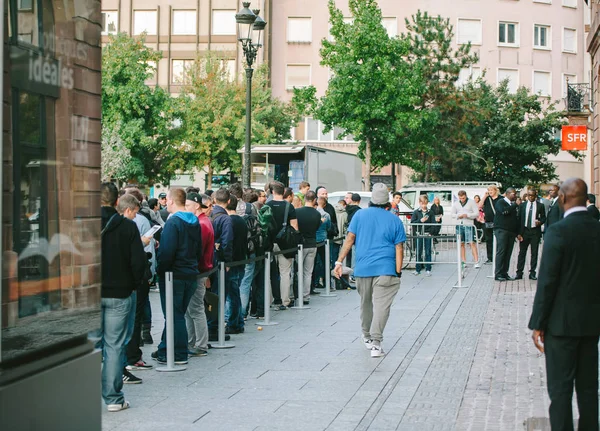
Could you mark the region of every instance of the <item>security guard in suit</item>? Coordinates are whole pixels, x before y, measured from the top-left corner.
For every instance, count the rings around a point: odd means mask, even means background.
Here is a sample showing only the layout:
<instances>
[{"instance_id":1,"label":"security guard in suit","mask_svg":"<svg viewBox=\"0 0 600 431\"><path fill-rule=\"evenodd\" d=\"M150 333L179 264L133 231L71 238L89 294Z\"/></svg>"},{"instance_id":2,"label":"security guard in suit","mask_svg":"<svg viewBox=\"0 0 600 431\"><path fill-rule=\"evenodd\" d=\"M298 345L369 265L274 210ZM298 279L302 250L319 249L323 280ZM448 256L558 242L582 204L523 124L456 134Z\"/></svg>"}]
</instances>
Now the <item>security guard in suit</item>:
<instances>
[{"instance_id":1,"label":"security guard in suit","mask_svg":"<svg viewBox=\"0 0 600 431\"><path fill-rule=\"evenodd\" d=\"M563 218L564 210L559 206L558 201L559 188L557 185L553 185L550 190L549 195L551 197L550 201L550 205L548 210L546 214L546 221L544 231L545 235L548 231L549 227L553 224L559 221Z\"/></svg>"},{"instance_id":2,"label":"security guard in suit","mask_svg":"<svg viewBox=\"0 0 600 431\"><path fill-rule=\"evenodd\" d=\"M600 224L590 216L586 208L587 186L583 180L574 178L564 182L558 196L558 203L564 211L564 219L552 224L546 233L537 289L529 325L533 331L532 338L537 349L545 354L547 373L548 390L551 403L549 411L552 431L570 431L574 429L572 408L573 386L576 392L579 411L579 430L598 431L598 344L600 333L600 267L597 260L600 253Z\"/></svg>"},{"instance_id":3,"label":"security guard in suit","mask_svg":"<svg viewBox=\"0 0 600 431\"><path fill-rule=\"evenodd\" d=\"M532 280L537 280L536 272L538 259L538 253L542 235L541 226L546 222L545 205L537 200L537 191L533 189L529 189L527 193L527 200L520 205L519 212L519 220L520 231L518 238L520 242L517 266L517 273L515 279L522 279L525 263L527 251L530 246L531 249L531 257L529 278Z\"/></svg>"}]
</instances>

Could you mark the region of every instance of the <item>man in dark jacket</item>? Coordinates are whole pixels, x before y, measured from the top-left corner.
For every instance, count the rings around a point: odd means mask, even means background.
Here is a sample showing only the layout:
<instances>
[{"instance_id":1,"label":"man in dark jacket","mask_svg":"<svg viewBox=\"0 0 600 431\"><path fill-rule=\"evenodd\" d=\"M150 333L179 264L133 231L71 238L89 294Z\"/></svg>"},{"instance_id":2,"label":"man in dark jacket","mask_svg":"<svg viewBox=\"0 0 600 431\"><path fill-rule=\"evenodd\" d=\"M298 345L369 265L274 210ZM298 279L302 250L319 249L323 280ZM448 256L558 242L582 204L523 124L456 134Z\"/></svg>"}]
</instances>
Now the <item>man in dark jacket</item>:
<instances>
[{"instance_id":1,"label":"man in dark jacket","mask_svg":"<svg viewBox=\"0 0 600 431\"><path fill-rule=\"evenodd\" d=\"M346 208L347 216L347 225L349 226L352 219L355 213L361 209L360 204L361 200L361 196L357 193L353 193L351 196L351 200L349 204L348 204Z\"/></svg>"},{"instance_id":2,"label":"man in dark jacket","mask_svg":"<svg viewBox=\"0 0 600 431\"><path fill-rule=\"evenodd\" d=\"M489 185L487 191L484 195L483 199L484 221L484 232L486 245L487 259L486 264L491 264L493 260L493 246L494 230L495 206L499 198L501 198L498 187L494 185Z\"/></svg>"},{"instance_id":3,"label":"man in dark jacket","mask_svg":"<svg viewBox=\"0 0 600 431\"><path fill-rule=\"evenodd\" d=\"M228 263L233 261L233 226L231 217L229 216L226 208L230 200L230 192L225 188L221 188L213 193L214 204L211 216L214 232L215 254L215 266L220 262L224 262ZM218 319L208 318L209 341L218 341ZM219 294L218 277L214 276L211 280L211 292L215 294ZM225 295L228 296L227 287L228 284L226 279L226 290ZM227 335L226 340L231 336Z\"/></svg>"},{"instance_id":4,"label":"man in dark jacket","mask_svg":"<svg viewBox=\"0 0 600 431\"><path fill-rule=\"evenodd\" d=\"M101 290L102 304L101 340L103 353L102 386L102 394L109 411L114 412L129 408L129 404L125 399L122 391L123 383L123 371L125 364L125 346L130 338L133 327L136 299L135 291L141 285L147 262L139 232L135 224L132 220L137 212L139 204L133 196L127 194L121 198L117 209L118 190L113 183L103 183L101 186L102 242L101 246L102 282Z\"/></svg>"},{"instance_id":5,"label":"man in dark jacket","mask_svg":"<svg viewBox=\"0 0 600 431\"><path fill-rule=\"evenodd\" d=\"M565 181L559 192L558 203L564 211L564 219L551 225L546 233L538 283L529 328L533 330L532 338L537 349L545 354L548 392L551 402L549 410L551 430L573 430L572 402L574 385L576 390L579 415L578 430L598 430L598 344L600 332L600 292L598 285L600 270L597 259L600 254L600 224L589 215L585 207L587 187L584 181L575 178Z\"/></svg>"},{"instance_id":6,"label":"man in dark jacket","mask_svg":"<svg viewBox=\"0 0 600 431\"><path fill-rule=\"evenodd\" d=\"M545 222L546 218L544 205L537 200L537 191L533 189L529 189L527 193L527 200L521 204L519 211L519 220L520 232L518 238L520 242L517 269L517 273L515 279L522 279L523 275L527 251L531 245L531 257L529 278L532 280L537 280L536 272L537 266L539 246L542 236L541 227Z\"/></svg>"},{"instance_id":7,"label":"man in dark jacket","mask_svg":"<svg viewBox=\"0 0 600 431\"><path fill-rule=\"evenodd\" d=\"M550 203L549 208L546 214L546 221L544 229L544 233L547 233L550 226L555 223L559 221L563 218L563 211L558 204L558 198L559 188L557 185L553 185L549 191Z\"/></svg>"},{"instance_id":8,"label":"man in dark jacket","mask_svg":"<svg viewBox=\"0 0 600 431\"><path fill-rule=\"evenodd\" d=\"M244 318L241 307L240 286L245 270L245 266L234 266L236 267L227 268L226 281L227 302L229 303L229 315L226 317L227 323L226 334L239 334L244 332ZM231 193L229 202L226 209L232 221L233 236L232 253L232 261L242 261L247 259L248 243L248 229L245 220L240 216L236 212L238 205L238 201L236 196Z\"/></svg>"},{"instance_id":9,"label":"man in dark jacket","mask_svg":"<svg viewBox=\"0 0 600 431\"><path fill-rule=\"evenodd\" d=\"M596 204L595 206L596 200L595 195L591 194L587 194L587 210L590 214L595 220L600 221L600 212L596 206Z\"/></svg>"},{"instance_id":10,"label":"man in dark jacket","mask_svg":"<svg viewBox=\"0 0 600 431\"><path fill-rule=\"evenodd\" d=\"M180 188L171 188L167 195L167 206L170 216L166 222L161 237L161 242L158 251L158 268L160 296L163 312L166 316L165 293L166 272L171 272L173 276L174 343L176 364L186 364L188 357L188 337L185 319L185 314L189 303L197 287L198 263L202 255L200 227L196 215L185 210L186 196L185 191ZM164 328L158 349L152 356L160 363L166 363L166 328Z\"/></svg>"},{"instance_id":11,"label":"man in dark jacket","mask_svg":"<svg viewBox=\"0 0 600 431\"><path fill-rule=\"evenodd\" d=\"M495 268L495 280L500 281L509 281L514 279L508 275L508 271L515 240L519 231L518 216L518 207L515 202L516 198L516 190L511 187L506 190L504 197L498 200L495 205L494 232L496 237L497 245Z\"/></svg>"}]
</instances>

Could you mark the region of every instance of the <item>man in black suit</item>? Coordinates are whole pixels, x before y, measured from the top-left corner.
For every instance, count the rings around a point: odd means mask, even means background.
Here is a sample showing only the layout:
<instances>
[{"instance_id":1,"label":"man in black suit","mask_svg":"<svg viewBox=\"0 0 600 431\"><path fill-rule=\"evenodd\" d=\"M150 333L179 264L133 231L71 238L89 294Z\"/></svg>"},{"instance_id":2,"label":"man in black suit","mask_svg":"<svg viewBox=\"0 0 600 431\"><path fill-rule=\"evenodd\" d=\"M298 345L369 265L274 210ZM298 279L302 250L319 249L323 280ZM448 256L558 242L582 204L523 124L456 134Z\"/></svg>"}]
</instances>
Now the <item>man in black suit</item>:
<instances>
[{"instance_id":1,"label":"man in black suit","mask_svg":"<svg viewBox=\"0 0 600 431\"><path fill-rule=\"evenodd\" d=\"M520 242L517 269L517 273L515 279L522 279L525 263L527 251L531 244L531 257L529 278L532 280L537 280L536 273L538 257L538 252L542 234L541 227L545 222L546 218L544 205L537 200L537 191L533 189L529 189L527 195L527 200L521 204L519 211L519 219L520 233L518 237Z\"/></svg>"},{"instance_id":2,"label":"man in black suit","mask_svg":"<svg viewBox=\"0 0 600 431\"><path fill-rule=\"evenodd\" d=\"M518 208L515 202L516 198L516 190L511 187L506 190L503 198L498 199L495 205L494 232L497 242L497 246L495 268L495 280L500 281L509 281L514 279L508 275L508 271L515 240L519 231Z\"/></svg>"},{"instance_id":3,"label":"man in black suit","mask_svg":"<svg viewBox=\"0 0 600 431\"><path fill-rule=\"evenodd\" d=\"M550 201L550 205L546 215L546 221L544 229L544 233L546 233L551 225L557 222L563 218L563 210L558 204L558 198L559 188L557 185L553 185L549 192Z\"/></svg>"},{"instance_id":4,"label":"man in black suit","mask_svg":"<svg viewBox=\"0 0 600 431\"><path fill-rule=\"evenodd\" d=\"M579 430L598 431L598 344L600 332L600 266L597 259L600 254L600 224L591 217L586 209L587 187L584 181L574 178L565 181L560 190L559 203L564 210L564 219L552 225L548 231L544 243L539 279L529 326L533 331L532 337L536 348L546 356L548 391L551 402L549 411L552 430L573 431L572 397L574 381L580 415Z\"/></svg>"},{"instance_id":5,"label":"man in black suit","mask_svg":"<svg viewBox=\"0 0 600 431\"><path fill-rule=\"evenodd\" d=\"M600 212L596 206L595 205L596 199L594 195L592 194L588 194L587 197L587 209L590 214L595 220L600 221Z\"/></svg>"}]
</instances>

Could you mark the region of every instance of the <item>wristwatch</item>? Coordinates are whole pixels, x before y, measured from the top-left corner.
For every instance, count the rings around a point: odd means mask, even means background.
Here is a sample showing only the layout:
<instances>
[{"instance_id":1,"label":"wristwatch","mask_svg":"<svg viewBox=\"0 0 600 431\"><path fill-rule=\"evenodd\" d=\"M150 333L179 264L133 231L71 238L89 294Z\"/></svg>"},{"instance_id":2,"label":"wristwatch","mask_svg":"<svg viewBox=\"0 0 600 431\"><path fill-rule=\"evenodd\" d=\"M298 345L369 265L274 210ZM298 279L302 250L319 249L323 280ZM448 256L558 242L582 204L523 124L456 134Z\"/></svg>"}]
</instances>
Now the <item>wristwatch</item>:
<instances>
[{"instance_id":1,"label":"wristwatch","mask_svg":"<svg viewBox=\"0 0 600 431\"><path fill-rule=\"evenodd\" d=\"M343 263L338 261L336 261L335 264L336 267L338 265L343 266Z\"/></svg>"}]
</instances>

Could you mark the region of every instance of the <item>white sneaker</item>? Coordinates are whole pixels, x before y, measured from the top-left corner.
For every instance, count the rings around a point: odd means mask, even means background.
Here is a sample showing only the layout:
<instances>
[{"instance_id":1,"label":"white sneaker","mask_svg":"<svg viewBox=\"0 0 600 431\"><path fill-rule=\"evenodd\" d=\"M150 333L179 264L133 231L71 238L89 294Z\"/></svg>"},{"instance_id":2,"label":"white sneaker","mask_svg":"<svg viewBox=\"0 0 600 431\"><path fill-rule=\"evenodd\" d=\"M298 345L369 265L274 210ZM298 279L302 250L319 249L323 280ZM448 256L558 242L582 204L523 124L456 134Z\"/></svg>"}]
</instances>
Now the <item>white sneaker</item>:
<instances>
[{"instance_id":1,"label":"white sneaker","mask_svg":"<svg viewBox=\"0 0 600 431\"><path fill-rule=\"evenodd\" d=\"M430 277L432 275L431 272L432 271L426 271L425 276Z\"/></svg>"},{"instance_id":2,"label":"white sneaker","mask_svg":"<svg viewBox=\"0 0 600 431\"><path fill-rule=\"evenodd\" d=\"M377 358L385 356L385 354L380 344L378 347L377 345L373 345L371 349L371 357L373 358Z\"/></svg>"},{"instance_id":3,"label":"white sneaker","mask_svg":"<svg viewBox=\"0 0 600 431\"><path fill-rule=\"evenodd\" d=\"M474 266L475 269L477 269L481 268L482 264L481 266L480 262L477 262Z\"/></svg>"},{"instance_id":4,"label":"white sneaker","mask_svg":"<svg viewBox=\"0 0 600 431\"><path fill-rule=\"evenodd\" d=\"M363 339L362 339L365 346L368 350L371 350L373 345L371 339L367 339L363 337Z\"/></svg>"},{"instance_id":5,"label":"white sneaker","mask_svg":"<svg viewBox=\"0 0 600 431\"><path fill-rule=\"evenodd\" d=\"M413 275L417 276L421 274L420 273L419 271L415 271L414 270Z\"/></svg>"},{"instance_id":6,"label":"white sneaker","mask_svg":"<svg viewBox=\"0 0 600 431\"><path fill-rule=\"evenodd\" d=\"M125 401L121 404L109 404L107 407L108 411L111 412L116 412L127 409L131 406L130 405L128 401Z\"/></svg>"}]
</instances>

